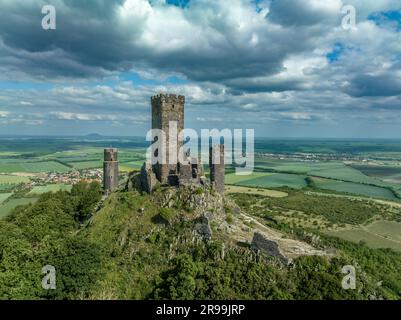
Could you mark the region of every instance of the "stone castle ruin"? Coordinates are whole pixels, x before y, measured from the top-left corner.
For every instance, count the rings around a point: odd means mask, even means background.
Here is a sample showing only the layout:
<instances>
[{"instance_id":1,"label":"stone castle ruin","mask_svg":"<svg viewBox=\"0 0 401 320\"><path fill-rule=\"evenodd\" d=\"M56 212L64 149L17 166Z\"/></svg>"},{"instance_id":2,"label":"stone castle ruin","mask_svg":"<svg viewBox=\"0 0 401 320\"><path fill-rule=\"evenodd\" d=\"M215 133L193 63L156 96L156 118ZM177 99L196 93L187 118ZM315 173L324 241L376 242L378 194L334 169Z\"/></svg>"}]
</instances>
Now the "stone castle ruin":
<instances>
[{"instance_id":1,"label":"stone castle ruin","mask_svg":"<svg viewBox=\"0 0 401 320\"><path fill-rule=\"evenodd\" d=\"M172 186L177 186L193 184L205 185L209 182L204 175L203 166L199 158L194 158L189 155L188 152L180 157L179 152L182 148L184 143L183 138L178 135L184 128L184 113L185 97L180 95L170 94L159 94L151 98L152 114L152 129L164 132L164 138L166 143L157 144L155 143L160 137L155 138L152 151L153 156L164 155L163 161L152 164L144 163L140 175L140 183L142 190L151 193L157 183ZM213 150L218 150L220 160L219 164L210 166L211 185L219 192L224 192L224 148L220 145L214 145L210 151L210 162L217 157L212 157ZM173 123L175 128L170 127Z\"/></svg>"},{"instance_id":2,"label":"stone castle ruin","mask_svg":"<svg viewBox=\"0 0 401 320\"><path fill-rule=\"evenodd\" d=\"M119 181L118 170L118 150L114 148L108 148L104 149L104 153L103 174L103 186L104 194L107 195L114 191L118 187Z\"/></svg>"},{"instance_id":3,"label":"stone castle ruin","mask_svg":"<svg viewBox=\"0 0 401 320\"><path fill-rule=\"evenodd\" d=\"M224 146L225 145L221 144L210 146L209 157L210 179L211 185L214 189L220 193L224 194L224 182L225 170L224 155L225 157L224 150Z\"/></svg>"},{"instance_id":4,"label":"stone castle ruin","mask_svg":"<svg viewBox=\"0 0 401 320\"><path fill-rule=\"evenodd\" d=\"M183 150L184 138L180 134L184 129L184 113L185 97L181 95L169 94L159 94L151 98L152 122L152 129L162 131L166 143L156 144L160 137L156 135L152 145L152 152L156 159L159 154L164 154L163 161L157 161L154 164L144 163L141 169L139 176L137 176L135 185L143 191L151 193L157 184L172 186L193 185L197 185L210 186L220 193L224 193L224 175L225 171L224 162L224 146L220 144L215 144L210 148L209 155L210 181L205 177L203 167L200 158L191 157L188 151L180 157L179 152ZM106 196L117 189L119 183L118 178L118 150L114 148L104 149L103 189Z\"/></svg>"},{"instance_id":5,"label":"stone castle ruin","mask_svg":"<svg viewBox=\"0 0 401 320\"><path fill-rule=\"evenodd\" d=\"M170 208L173 197L183 203L197 215L192 233L194 237L210 241L213 236L211 221L216 223L218 231L223 233L236 242L249 243L257 259L264 255L276 257L282 265L289 265L293 259L305 255L328 255L325 251L319 250L308 244L297 240L287 238L282 232L273 229L263 224L256 219L248 215L229 200L220 195L224 195L225 161L225 154L228 153L223 144L212 144L209 149L209 161L210 179L205 178L202 162L187 153L180 158L178 152L184 153L184 137L179 134L184 128L184 113L185 97L171 94L160 94L151 98L152 114L152 129L164 132L166 143L157 143L160 136L153 134L153 142L149 149L154 155L153 160L160 160L158 154L165 153L165 161L144 162L140 172L131 172L126 180L125 191L137 190L152 193L158 185L175 187L188 186L188 188L163 190L163 197L159 199L161 206ZM118 187L118 152L116 148L104 149L104 189L106 197ZM232 216L233 222L227 223L226 205L232 208ZM198 187L204 190L211 188L217 192L198 192ZM170 134L170 129L174 129L174 134ZM169 128L173 124L176 128ZM248 227L251 222L252 228ZM160 196L156 191L156 196Z\"/></svg>"}]
</instances>

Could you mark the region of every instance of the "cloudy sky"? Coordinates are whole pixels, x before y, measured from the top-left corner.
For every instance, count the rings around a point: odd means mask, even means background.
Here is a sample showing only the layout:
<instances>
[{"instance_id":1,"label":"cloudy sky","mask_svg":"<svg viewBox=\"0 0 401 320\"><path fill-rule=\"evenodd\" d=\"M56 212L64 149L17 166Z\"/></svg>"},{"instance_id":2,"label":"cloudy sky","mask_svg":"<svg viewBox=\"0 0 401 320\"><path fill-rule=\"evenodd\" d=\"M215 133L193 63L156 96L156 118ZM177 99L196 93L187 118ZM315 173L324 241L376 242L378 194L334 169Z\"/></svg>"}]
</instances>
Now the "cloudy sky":
<instances>
[{"instance_id":1,"label":"cloudy sky","mask_svg":"<svg viewBox=\"0 0 401 320\"><path fill-rule=\"evenodd\" d=\"M401 0L136 0L0 0L0 134L21 134L76 135L94 133L109 135L144 135L150 126L150 96L161 92L178 93L186 96L186 128L254 128L256 136L277 137L380 137L401 138ZM56 30L43 30L41 8L48 3L56 8ZM356 9L356 25L344 29L342 8L348 4Z\"/></svg>"}]
</instances>

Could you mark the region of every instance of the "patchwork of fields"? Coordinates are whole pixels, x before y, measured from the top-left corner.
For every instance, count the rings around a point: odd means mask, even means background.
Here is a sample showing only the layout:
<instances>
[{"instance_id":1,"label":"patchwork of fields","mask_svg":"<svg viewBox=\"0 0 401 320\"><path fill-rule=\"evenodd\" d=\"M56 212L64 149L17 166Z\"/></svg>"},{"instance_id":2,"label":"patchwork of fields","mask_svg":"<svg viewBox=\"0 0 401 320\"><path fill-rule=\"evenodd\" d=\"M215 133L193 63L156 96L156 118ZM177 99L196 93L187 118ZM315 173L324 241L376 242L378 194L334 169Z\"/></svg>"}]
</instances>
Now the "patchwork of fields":
<instances>
[{"instance_id":1,"label":"patchwork of fields","mask_svg":"<svg viewBox=\"0 0 401 320\"><path fill-rule=\"evenodd\" d=\"M401 193L401 143L393 143L386 144L363 141L357 142L331 141L278 141L258 142L256 149L261 152L284 152L294 153L311 152L337 154L351 154L358 152L368 157L372 155L385 159L381 164L355 161L345 163L339 160L296 160L260 157L256 157L254 174L246 176L238 176L228 171L226 177L227 193L235 193L255 195L271 199L270 204L281 205L289 211L281 217L283 221L293 221L297 224L304 224L313 228L317 226L323 228L338 219L347 223L347 214L356 216L360 220L363 215L356 215L355 207L363 211L364 206L352 202L353 210L345 198L326 199L323 194L343 193L395 202L401 202L396 193ZM13 188L20 184L29 182L30 178L21 174L38 174L46 172L66 173L72 170L95 169L103 167L103 147L112 145L119 148L120 172L126 172L140 169L145 159L145 148L130 139L101 140L97 141L77 139L36 139L24 141L3 140L0 149L0 218L5 217L16 206L35 202L38 196L47 192L55 192L59 190L70 190L71 186L62 184L36 186L25 195L18 199L12 197ZM401 223L388 221L379 221L366 225L356 225L338 230L332 229L330 234L354 242L364 241L371 247L388 247L401 251ZM309 192L321 192L322 196L316 200L316 195L310 196L302 189L308 186L318 190L309 189ZM312 202L315 207L325 207L321 216L310 208ZM271 189L288 187L301 194L295 196L290 194L294 191ZM366 216L372 216L374 208L367 206L369 211ZM305 214L297 213L297 209L302 208Z\"/></svg>"},{"instance_id":2,"label":"patchwork of fields","mask_svg":"<svg viewBox=\"0 0 401 320\"><path fill-rule=\"evenodd\" d=\"M22 172L31 173L54 172L67 172L72 169L64 165L55 161L42 161L38 162L22 161L18 160L13 162L8 161L0 160L0 173L14 173L18 172L18 173Z\"/></svg>"},{"instance_id":3,"label":"patchwork of fields","mask_svg":"<svg viewBox=\"0 0 401 320\"><path fill-rule=\"evenodd\" d=\"M376 198L391 200L397 200L397 198L392 191L386 188L368 185L349 182L346 182L328 179L318 178L312 178L315 183L316 187L321 189L332 190L340 192L344 192L353 194Z\"/></svg>"},{"instance_id":4,"label":"patchwork of fields","mask_svg":"<svg viewBox=\"0 0 401 320\"><path fill-rule=\"evenodd\" d=\"M66 139L52 139L48 141L41 139L32 142L31 139L23 140L16 140L15 144L7 140L0 147L0 218L4 217L11 212L12 209L21 204L27 204L36 201L35 197L47 192L55 192L61 190L69 191L72 185L60 184L36 185L26 195L22 194L20 198L10 198L18 185L22 183L29 183L34 177L43 173L67 173L73 170L96 169L103 167L103 158L104 146L110 145L110 143L91 141L77 141ZM134 169L140 169L145 157L144 149L134 147L132 148L120 148L119 152L120 172L131 171ZM12 151L6 150L7 144ZM102 145L98 147L90 146L97 144Z\"/></svg>"},{"instance_id":5,"label":"patchwork of fields","mask_svg":"<svg viewBox=\"0 0 401 320\"><path fill-rule=\"evenodd\" d=\"M373 176L369 176L358 170L339 161L305 162L287 161L289 160L273 160L257 159L255 162L255 166L256 170L272 170L280 172L299 174L305 174L311 176L341 180L351 182L381 186L387 186L387 184Z\"/></svg>"},{"instance_id":6,"label":"patchwork of fields","mask_svg":"<svg viewBox=\"0 0 401 320\"><path fill-rule=\"evenodd\" d=\"M226 184L230 184L242 186L256 187L267 188L271 188L287 186L291 188L298 189L302 188L307 186L306 180L306 176L302 175L297 175L277 173L260 173L256 172L251 175L247 176L238 176L233 173L226 175Z\"/></svg>"},{"instance_id":7,"label":"patchwork of fields","mask_svg":"<svg viewBox=\"0 0 401 320\"><path fill-rule=\"evenodd\" d=\"M74 150L59 151L38 157L22 159L17 157L18 153L8 153L16 158L6 158L7 153L3 153L3 157L0 157L0 173L33 173L52 172L65 173L75 169L79 170L88 169L103 168L103 148L98 148L78 147ZM139 170L145 158L144 150L120 150L119 155L119 162L124 171L129 171L130 168ZM0 179L0 185L4 183Z\"/></svg>"},{"instance_id":8,"label":"patchwork of fields","mask_svg":"<svg viewBox=\"0 0 401 320\"><path fill-rule=\"evenodd\" d=\"M366 165L360 168L365 172L357 170L358 166L349 166L340 161L296 161L259 158L255 160L255 172L249 176L243 176L233 177L231 173L227 175L227 184L235 184L247 186L272 187L287 186L293 188L301 188L307 185L303 180L308 176L313 183L314 187L326 190L332 190L338 192L343 192L368 197L398 201L401 197L394 193L400 194L401 188L401 183L395 183L395 180L390 181L385 179L382 173L391 174L401 174L401 169L398 167L388 167L379 171L375 168ZM280 174L285 176L270 176L273 174Z\"/></svg>"},{"instance_id":9,"label":"patchwork of fields","mask_svg":"<svg viewBox=\"0 0 401 320\"><path fill-rule=\"evenodd\" d=\"M0 174L0 184L16 184L29 182L30 180L29 178L25 176L9 175Z\"/></svg>"}]
</instances>

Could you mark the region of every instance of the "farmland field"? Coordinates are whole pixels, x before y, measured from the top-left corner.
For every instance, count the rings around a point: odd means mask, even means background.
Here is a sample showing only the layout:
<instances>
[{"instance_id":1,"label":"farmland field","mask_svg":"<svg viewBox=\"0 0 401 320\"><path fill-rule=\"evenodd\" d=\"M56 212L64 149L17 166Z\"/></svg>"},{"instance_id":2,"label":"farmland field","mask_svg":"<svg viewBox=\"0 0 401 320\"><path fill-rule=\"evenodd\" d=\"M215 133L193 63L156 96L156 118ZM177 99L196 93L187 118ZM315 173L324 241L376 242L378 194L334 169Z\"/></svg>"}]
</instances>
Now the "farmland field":
<instances>
[{"instance_id":1,"label":"farmland field","mask_svg":"<svg viewBox=\"0 0 401 320\"><path fill-rule=\"evenodd\" d=\"M38 199L36 198L21 198L19 199L12 199L1 205L0 206L0 219L6 216L16 207L20 205L26 205L32 203L33 203Z\"/></svg>"},{"instance_id":2,"label":"farmland field","mask_svg":"<svg viewBox=\"0 0 401 320\"><path fill-rule=\"evenodd\" d=\"M286 186L297 189L307 186L307 184L305 180L306 176L302 175L294 174L270 173L255 173L251 175L247 176L237 176L233 173L226 176L226 184L233 184L243 186L257 187L268 188L281 187Z\"/></svg>"},{"instance_id":3,"label":"farmland field","mask_svg":"<svg viewBox=\"0 0 401 320\"><path fill-rule=\"evenodd\" d=\"M139 170L142 166L144 162L144 160L136 160L138 161L133 161L122 163L119 165L122 167L130 168L132 171L132 169L136 169Z\"/></svg>"},{"instance_id":4,"label":"farmland field","mask_svg":"<svg viewBox=\"0 0 401 320\"><path fill-rule=\"evenodd\" d=\"M11 184L0 184L0 193L3 192L9 192L13 190L16 186L17 185Z\"/></svg>"},{"instance_id":5,"label":"farmland field","mask_svg":"<svg viewBox=\"0 0 401 320\"><path fill-rule=\"evenodd\" d=\"M336 231L332 232L328 232L328 234L334 236L350 241L354 242L358 242L362 241L366 243L369 247L376 248L391 248L395 250L401 251L401 223L394 222L388 221L381 221L379 222L375 222L365 227L361 227L354 229Z\"/></svg>"},{"instance_id":6,"label":"farmland field","mask_svg":"<svg viewBox=\"0 0 401 320\"><path fill-rule=\"evenodd\" d=\"M380 178L394 175L399 174L401 174L401 168L400 166L394 167L396 166L389 166L369 165L361 165L353 164L352 167L360 171L364 174L370 176L378 177Z\"/></svg>"},{"instance_id":7,"label":"farmland field","mask_svg":"<svg viewBox=\"0 0 401 320\"><path fill-rule=\"evenodd\" d=\"M31 173L50 172L67 172L71 170L70 168L59 163L54 161L32 162L6 162L0 161L0 173L4 173L27 172Z\"/></svg>"},{"instance_id":8,"label":"farmland field","mask_svg":"<svg viewBox=\"0 0 401 320\"><path fill-rule=\"evenodd\" d=\"M397 199L393 193L388 189L374 186L355 183L350 182L346 182L333 180L320 178L313 178L317 188L337 191L350 193L369 197L378 198L389 200L395 200Z\"/></svg>"},{"instance_id":9,"label":"farmland field","mask_svg":"<svg viewBox=\"0 0 401 320\"><path fill-rule=\"evenodd\" d=\"M6 175L0 174L0 184L16 184L29 182L30 179L28 177L11 175Z\"/></svg>"},{"instance_id":10,"label":"farmland field","mask_svg":"<svg viewBox=\"0 0 401 320\"><path fill-rule=\"evenodd\" d=\"M377 221L365 227L369 230L369 231L376 234L387 238L392 240L399 241L401 245L401 223L390 221Z\"/></svg>"},{"instance_id":11,"label":"farmland field","mask_svg":"<svg viewBox=\"0 0 401 320\"><path fill-rule=\"evenodd\" d=\"M12 193L0 193L0 204L2 204L8 197L12 195Z\"/></svg>"},{"instance_id":12,"label":"farmland field","mask_svg":"<svg viewBox=\"0 0 401 320\"><path fill-rule=\"evenodd\" d=\"M86 169L90 169L99 168L103 167L103 162L100 160L96 161L90 161L76 162L72 162L68 164L72 166L76 169L79 170Z\"/></svg>"},{"instance_id":13,"label":"farmland field","mask_svg":"<svg viewBox=\"0 0 401 320\"><path fill-rule=\"evenodd\" d=\"M320 177L347 181L352 182L379 185L377 186L385 185L385 183L376 178L365 175L360 171L344 164L344 163L336 161L314 162L296 161L264 159L258 158L255 162L256 171L265 169L288 173L297 173Z\"/></svg>"},{"instance_id":14,"label":"farmland field","mask_svg":"<svg viewBox=\"0 0 401 320\"><path fill-rule=\"evenodd\" d=\"M260 158L256 158L255 161L255 167L277 170L278 171L285 171L297 173L307 173L313 170L326 170L334 168L339 168L343 167L342 163L336 162L311 162L287 160L268 159Z\"/></svg>"},{"instance_id":15,"label":"farmland field","mask_svg":"<svg viewBox=\"0 0 401 320\"><path fill-rule=\"evenodd\" d=\"M70 185L60 184L48 184L50 185L42 186L36 186L28 193L29 195L36 194L38 195L49 192L65 191L69 191L71 190L71 186Z\"/></svg>"},{"instance_id":16,"label":"farmland field","mask_svg":"<svg viewBox=\"0 0 401 320\"><path fill-rule=\"evenodd\" d=\"M366 175L378 178L385 182L397 184L401 183L401 167L399 166L394 166L364 165L359 165L353 164L352 167L360 171Z\"/></svg>"}]
</instances>

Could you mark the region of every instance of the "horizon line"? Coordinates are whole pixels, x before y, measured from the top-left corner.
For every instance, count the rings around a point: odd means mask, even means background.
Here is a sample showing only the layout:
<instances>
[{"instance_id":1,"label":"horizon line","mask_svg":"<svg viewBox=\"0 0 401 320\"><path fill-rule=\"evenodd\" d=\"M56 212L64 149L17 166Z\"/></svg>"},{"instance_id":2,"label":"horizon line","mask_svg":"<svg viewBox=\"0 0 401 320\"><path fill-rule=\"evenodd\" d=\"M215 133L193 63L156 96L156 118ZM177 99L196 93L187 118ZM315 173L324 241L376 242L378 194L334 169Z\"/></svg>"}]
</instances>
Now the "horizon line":
<instances>
[{"instance_id":1,"label":"horizon line","mask_svg":"<svg viewBox=\"0 0 401 320\"><path fill-rule=\"evenodd\" d=\"M65 135L43 134L0 134L0 138L63 138L88 138L97 136L100 138L143 138L145 142L146 140L145 136L135 135L103 135L95 133L90 134L74 135ZM401 138L381 137L326 137L318 137L302 136L298 137L290 136L284 136L280 137L276 136L255 136L255 140L259 139L288 140L297 140L301 139L316 140L323 140L327 139L332 140L401 140Z\"/></svg>"}]
</instances>

